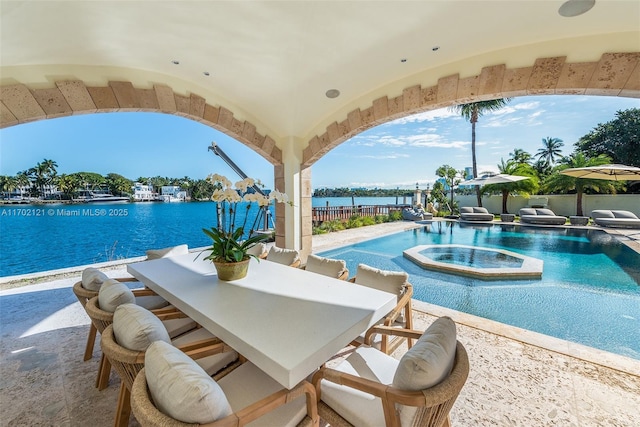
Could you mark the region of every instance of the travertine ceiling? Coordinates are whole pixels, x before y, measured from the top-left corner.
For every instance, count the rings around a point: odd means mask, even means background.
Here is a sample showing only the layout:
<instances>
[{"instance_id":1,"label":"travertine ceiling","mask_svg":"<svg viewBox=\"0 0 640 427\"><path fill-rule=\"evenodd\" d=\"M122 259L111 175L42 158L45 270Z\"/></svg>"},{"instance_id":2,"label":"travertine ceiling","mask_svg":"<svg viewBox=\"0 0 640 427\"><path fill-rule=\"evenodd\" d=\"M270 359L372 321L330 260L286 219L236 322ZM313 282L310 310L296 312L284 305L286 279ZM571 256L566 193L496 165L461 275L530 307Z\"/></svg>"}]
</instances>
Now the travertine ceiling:
<instances>
[{"instance_id":1,"label":"travertine ceiling","mask_svg":"<svg viewBox=\"0 0 640 427\"><path fill-rule=\"evenodd\" d=\"M532 66L537 58L565 57L569 63L597 62L605 52L640 52L640 1L598 0L589 13L569 19L557 13L563 2L554 0L466 1L425 1L2 1L0 29L0 85L22 83L32 89L53 88L59 80L82 80L86 85L105 86L111 81L127 81L139 88L152 88L157 84L169 85L176 93L197 94L213 105L223 105L232 111L235 118L252 122L260 133L271 135L279 145L287 138L304 147L312 136L322 134L330 123L343 121L351 111L369 106L380 96L399 96L405 88L417 85L428 87L437 84L439 78L458 73L461 78L479 75L483 67L504 64L509 68ZM331 99L324 95L330 89L338 89L341 96Z\"/></svg>"}]
</instances>

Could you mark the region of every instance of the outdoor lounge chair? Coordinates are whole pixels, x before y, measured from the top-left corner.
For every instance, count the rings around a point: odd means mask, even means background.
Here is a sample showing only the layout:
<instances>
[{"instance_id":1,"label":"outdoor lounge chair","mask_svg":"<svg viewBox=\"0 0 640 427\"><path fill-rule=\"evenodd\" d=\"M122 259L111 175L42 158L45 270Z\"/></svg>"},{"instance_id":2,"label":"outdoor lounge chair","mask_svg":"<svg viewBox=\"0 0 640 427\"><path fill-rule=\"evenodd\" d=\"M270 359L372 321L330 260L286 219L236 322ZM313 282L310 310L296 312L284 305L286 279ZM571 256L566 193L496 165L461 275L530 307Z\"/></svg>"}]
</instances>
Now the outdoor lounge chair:
<instances>
[{"instance_id":1,"label":"outdoor lounge chair","mask_svg":"<svg viewBox=\"0 0 640 427\"><path fill-rule=\"evenodd\" d=\"M398 334L417 339L416 343L399 361L368 346L359 347L334 369L322 366L312 379L319 401L318 408L320 416L333 427L353 426L358 427L384 426L388 427L449 426L449 413L469 374L469 362L465 348L456 338L455 324L451 319L444 317L436 320L425 332L381 327L377 327L379 333Z\"/></svg>"},{"instance_id":2,"label":"outdoor lounge chair","mask_svg":"<svg viewBox=\"0 0 640 427\"><path fill-rule=\"evenodd\" d=\"M130 409L130 391L137 373L144 367L145 351L154 341L161 340L177 347L184 351L190 351L197 356L197 364L211 376L228 368L232 369L238 358L237 353L203 328L196 329L183 334L174 339L170 338L169 334L161 320L168 320L182 313L172 313L157 316L145 309L134 304L122 304L115 310L113 323L106 328L101 335L101 348L121 379L120 392L116 410L115 427L123 427L129 425Z\"/></svg>"},{"instance_id":3,"label":"outdoor lounge chair","mask_svg":"<svg viewBox=\"0 0 640 427\"><path fill-rule=\"evenodd\" d=\"M397 306L381 320L380 324L390 327L412 329L412 315L411 300L413 293L413 287L408 281L408 273L402 272L381 270L364 264L359 264L356 276L349 280L351 282L395 294L397 295ZM390 340L388 334L374 334L372 344L385 354L389 354L395 350L402 342L406 337L396 336L396 338ZM366 331L364 335L355 340L352 344L358 345L364 342ZM410 349L412 345L412 338L407 338L408 346Z\"/></svg>"},{"instance_id":4,"label":"outdoor lounge chair","mask_svg":"<svg viewBox=\"0 0 640 427\"><path fill-rule=\"evenodd\" d=\"M322 257L312 254L310 254L307 259L307 263L303 268L308 271L343 280L347 280L349 273L344 260L340 260Z\"/></svg>"},{"instance_id":5,"label":"outdoor lounge chair","mask_svg":"<svg viewBox=\"0 0 640 427\"><path fill-rule=\"evenodd\" d=\"M567 218L563 216L557 216L553 211L549 209L539 208L523 208L519 210L520 222L526 224L553 225L562 225L566 223Z\"/></svg>"},{"instance_id":6,"label":"outdoor lounge chair","mask_svg":"<svg viewBox=\"0 0 640 427\"><path fill-rule=\"evenodd\" d=\"M592 210L591 216L596 224L604 227L627 228L640 228L640 220L633 212L621 210Z\"/></svg>"},{"instance_id":7,"label":"outdoor lounge chair","mask_svg":"<svg viewBox=\"0 0 640 427\"><path fill-rule=\"evenodd\" d=\"M251 363L246 362L218 380L212 379L184 353L163 341L157 341L150 345L145 354L145 367L136 376L131 393L131 407L135 417L142 427L169 426L173 427L202 426L240 426L265 427L280 426L317 427L319 423L315 390L310 383L303 381L291 390L287 390Z\"/></svg>"},{"instance_id":8,"label":"outdoor lounge chair","mask_svg":"<svg viewBox=\"0 0 640 427\"><path fill-rule=\"evenodd\" d=\"M488 212L487 208L481 207L460 207L460 220L465 221L494 221L494 215Z\"/></svg>"},{"instance_id":9,"label":"outdoor lounge chair","mask_svg":"<svg viewBox=\"0 0 640 427\"><path fill-rule=\"evenodd\" d=\"M426 220L430 220L433 218L433 214L425 211L421 208L416 209L410 208L404 208L402 211L403 220L417 221Z\"/></svg>"},{"instance_id":10,"label":"outdoor lounge chair","mask_svg":"<svg viewBox=\"0 0 640 427\"><path fill-rule=\"evenodd\" d=\"M299 267L301 263L298 251L294 249L289 249L272 246L269 251L266 257L266 260L286 265L293 267Z\"/></svg>"}]
</instances>

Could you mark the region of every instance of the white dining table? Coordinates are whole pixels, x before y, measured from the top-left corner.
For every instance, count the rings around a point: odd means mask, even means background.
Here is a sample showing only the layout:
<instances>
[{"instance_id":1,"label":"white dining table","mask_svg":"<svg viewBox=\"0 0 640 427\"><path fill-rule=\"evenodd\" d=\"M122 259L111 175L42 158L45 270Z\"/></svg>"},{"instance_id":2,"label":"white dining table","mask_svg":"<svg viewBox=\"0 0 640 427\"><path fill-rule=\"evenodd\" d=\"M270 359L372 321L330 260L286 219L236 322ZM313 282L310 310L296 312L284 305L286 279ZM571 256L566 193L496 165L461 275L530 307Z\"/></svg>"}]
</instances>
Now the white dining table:
<instances>
[{"instance_id":1,"label":"white dining table","mask_svg":"<svg viewBox=\"0 0 640 427\"><path fill-rule=\"evenodd\" d=\"M397 302L396 295L265 260L251 260L247 276L242 279L229 282L218 280L214 266L201 255L197 260L195 252L184 255L130 264L127 268L128 272L241 354L285 387L291 389L394 308Z\"/></svg>"}]
</instances>

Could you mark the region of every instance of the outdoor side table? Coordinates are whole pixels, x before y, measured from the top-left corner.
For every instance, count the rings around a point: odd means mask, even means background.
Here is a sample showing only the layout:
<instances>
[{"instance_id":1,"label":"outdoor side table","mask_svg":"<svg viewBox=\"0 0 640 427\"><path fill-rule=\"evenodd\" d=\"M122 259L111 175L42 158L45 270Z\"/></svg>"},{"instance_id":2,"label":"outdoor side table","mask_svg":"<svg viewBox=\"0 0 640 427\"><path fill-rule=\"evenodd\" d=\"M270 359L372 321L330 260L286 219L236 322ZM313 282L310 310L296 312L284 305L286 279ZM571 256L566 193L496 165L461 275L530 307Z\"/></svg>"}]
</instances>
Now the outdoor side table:
<instances>
[{"instance_id":1,"label":"outdoor side table","mask_svg":"<svg viewBox=\"0 0 640 427\"><path fill-rule=\"evenodd\" d=\"M501 214L500 217L501 221L504 222L513 222L515 219L515 214Z\"/></svg>"},{"instance_id":2,"label":"outdoor side table","mask_svg":"<svg viewBox=\"0 0 640 427\"><path fill-rule=\"evenodd\" d=\"M570 216L569 218L571 226L572 225L585 226L587 225L589 221L589 217L581 216Z\"/></svg>"}]
</instances>

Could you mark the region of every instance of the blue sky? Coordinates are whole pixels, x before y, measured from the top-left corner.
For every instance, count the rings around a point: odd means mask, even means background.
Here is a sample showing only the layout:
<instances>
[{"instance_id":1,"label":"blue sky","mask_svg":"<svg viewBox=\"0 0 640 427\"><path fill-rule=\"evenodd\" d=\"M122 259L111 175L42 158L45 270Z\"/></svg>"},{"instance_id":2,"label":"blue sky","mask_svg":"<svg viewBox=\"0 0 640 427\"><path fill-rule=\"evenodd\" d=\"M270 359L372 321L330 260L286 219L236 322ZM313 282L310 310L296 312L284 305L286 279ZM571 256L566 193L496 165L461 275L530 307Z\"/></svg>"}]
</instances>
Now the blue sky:
<instances>
[{"instance_id":1,"label":"blue sky","mask_svg":"<svg viewBox=\"0 0 640 427\"><path fill-rule=\"evenodd\" d=\"M213 172L225 174L232 180L238 179L220 158L206 150L213 140L250 176L262 180L269 189L273 184L272 166L252 150L233 139L204 125L176 116L151 113L109 113L74 116L28 123L0 130L0 175L13 175L32 166L46 158L58 162L58 173L89 171L104 174L115 172L133 180L141 176L157 176L202 178ZM360 134L331 151L312 167L313 187L354 187L413 188L416 182L423 186L436 180L435 169L446 163L459 170L471 165L471 124L447 108L408 117L381 125ZM545 96L514 97L506 108L481 116L476 128L478 171L496 171L501 158L507 159L516 147L534 154L542 147L542 139L548 137L561 138L565 144L564 154L570 154L576 141L598 125L614 119L616 111L640 107L640 100L628 98L584 96Z\"/></svg>"}]
</instances>

